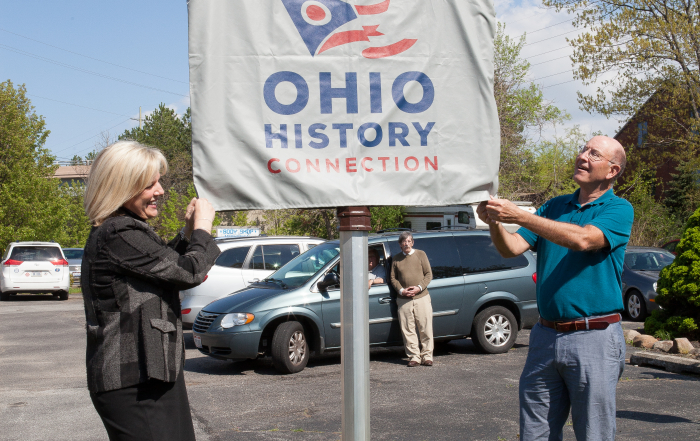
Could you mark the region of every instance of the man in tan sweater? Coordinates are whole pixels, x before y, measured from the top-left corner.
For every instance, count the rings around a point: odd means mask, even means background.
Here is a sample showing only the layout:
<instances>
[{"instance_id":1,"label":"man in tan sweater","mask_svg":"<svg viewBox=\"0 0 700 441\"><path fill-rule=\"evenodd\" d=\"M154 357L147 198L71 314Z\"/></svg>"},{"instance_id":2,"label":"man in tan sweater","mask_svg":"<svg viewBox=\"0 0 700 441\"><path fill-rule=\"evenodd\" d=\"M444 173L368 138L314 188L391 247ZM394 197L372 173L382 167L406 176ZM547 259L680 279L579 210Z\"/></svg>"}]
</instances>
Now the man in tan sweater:
<instances>
[{"instance_id":1,"label":"man in tan sweater","mask_svg":"<svg viewBox=\"0 0 700 441\"><path fill-rule=\"evenodd\" d=\"M420 250L413 249L413 238L411 233L403 232L399 237L399 244L403 251L393 256L390 279L393 287L399 294L397 300L399 316L406 354L409 358L408 367L414 367L420 365L433 366L433 351L432 306L430 297L427 287L432 279L432 273L429 261L425 253Z\"/></svg>"}]
</instances>

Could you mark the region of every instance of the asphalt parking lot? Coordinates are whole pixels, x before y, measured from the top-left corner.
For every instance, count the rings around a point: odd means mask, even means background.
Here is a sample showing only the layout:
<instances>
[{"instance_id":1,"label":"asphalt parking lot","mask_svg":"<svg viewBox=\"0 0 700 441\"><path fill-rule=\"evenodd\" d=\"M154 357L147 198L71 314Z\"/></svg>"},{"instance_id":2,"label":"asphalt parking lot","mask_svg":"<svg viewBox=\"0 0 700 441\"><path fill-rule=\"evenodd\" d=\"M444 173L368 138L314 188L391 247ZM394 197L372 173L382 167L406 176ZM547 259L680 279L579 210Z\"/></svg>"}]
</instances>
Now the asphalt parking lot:
<instances>
[{"instance_id":1,"label":"asphalt parking lot","mask_svg":"<svg viewBox=\"0 0 700 441\"><path fill-rule=\"evenodd\" d=\"M378 440L518 440L518 379L527 354L528 330L520 332L515 348L504 355L481 355L467 339L439 346L435 353L435 367L406 368L401 348L380 348L371 350L371 420L372 438ZM72 295L68 301L56 301L49 297L27 296L0 303L0 440L107 440L106 434L92 406L85 384L84 349L84 314L80 295ZM198 440L340 440L341 413L340 358L337 353L311 360L304 372L290 376L278 375L268 360L234 363L213 360L195 350L190 333L186 332L187 352L186 379ZM668 373L657 369L627 365L618 387L618 440L700 440L700 377ZM565 439L574 440L572 426L566 425ZM626 329L636 328L637 324L625 322Z\"/></svg>"}]
</instances>

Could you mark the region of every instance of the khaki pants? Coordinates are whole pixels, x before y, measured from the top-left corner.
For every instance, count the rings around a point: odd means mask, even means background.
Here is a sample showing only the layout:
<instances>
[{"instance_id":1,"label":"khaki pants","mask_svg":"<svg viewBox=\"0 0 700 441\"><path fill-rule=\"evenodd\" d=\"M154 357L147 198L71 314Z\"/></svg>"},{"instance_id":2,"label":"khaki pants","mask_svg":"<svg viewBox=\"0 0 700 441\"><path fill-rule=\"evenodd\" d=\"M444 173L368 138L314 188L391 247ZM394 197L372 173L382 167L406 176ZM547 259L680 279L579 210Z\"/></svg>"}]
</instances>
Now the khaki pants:
<instances>
[{"instance_id":1,"label":"khaki pants","mask_svg":"<svg viewBox=\"0 0 700 441\"><path fill-rule=\"evenodd\" d=\"M433 313L430 295L415 300L411 298L401 297L397 297L398 312L406 354L411 361L432 361L434 344L433 339L433 328L432 323ZM421 348L419 351L419 338Z\"/></svg>"}]
</instances>

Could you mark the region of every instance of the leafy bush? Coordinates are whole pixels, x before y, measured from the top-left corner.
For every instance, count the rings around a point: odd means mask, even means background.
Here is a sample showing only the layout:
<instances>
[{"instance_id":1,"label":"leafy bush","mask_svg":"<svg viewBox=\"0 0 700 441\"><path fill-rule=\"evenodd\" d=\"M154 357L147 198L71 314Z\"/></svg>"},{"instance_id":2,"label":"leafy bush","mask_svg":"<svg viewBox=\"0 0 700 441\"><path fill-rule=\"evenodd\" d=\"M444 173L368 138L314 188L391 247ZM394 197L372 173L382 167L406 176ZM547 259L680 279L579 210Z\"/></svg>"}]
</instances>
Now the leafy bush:
<instances>
[{"instance_id":1,"label":"leafy bush","mask_svg":"<svg viewBox=\"0 0 700 441\"><path fill-rule=\"evenodd\" d=\"M676 249L677 256L673 263L661 271L657 286L658 294L655 300L657 304L661 306L664 310L654 312L645 322L645 332L652 334L660 330L665 330L675 336L681 335L693 338L700 337L700 332L698 326L700 322L700 208L688 220L685 231Z\"/></svg>"},{"instance_id":2,"label":"leafy bush","mask_svg":"<svg viewBox=\"0 0 700 441\"><path fill-rule=\"evenodd\" d=\"M645 320L644 329L645 333L663 340L670 340L678 337L687 336L691 337L697 333L698 327L694 319L690 317L678 316L669 316L669 313L663 310L656 310Z\"/></svg>"},{"instance_id":3,"label":"leafy bush","mask_svg":"<svg viewBox=\"0 0 700 441\"><path fill-rule=\"evenodd\" d=\"M654 335L654 337L660 340L665 341L672 340L673 337L671 335L668 331L658 330Z\"/></svg>"}]
</instances>

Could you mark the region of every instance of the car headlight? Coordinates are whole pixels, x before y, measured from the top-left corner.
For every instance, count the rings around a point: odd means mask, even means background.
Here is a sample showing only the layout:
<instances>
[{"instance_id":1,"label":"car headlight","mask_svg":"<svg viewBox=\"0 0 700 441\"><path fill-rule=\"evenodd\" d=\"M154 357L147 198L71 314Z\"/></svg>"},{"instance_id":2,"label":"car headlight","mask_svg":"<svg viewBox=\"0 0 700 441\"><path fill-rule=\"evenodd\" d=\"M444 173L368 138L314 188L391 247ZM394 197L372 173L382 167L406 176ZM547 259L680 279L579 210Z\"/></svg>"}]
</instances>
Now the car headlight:
<instances>
[{"instance_id":1,"label":"car headlight","mask_svg":"<svg viewBox=\"0 0 700 441\"><path fill-rule=\"evenodd\" d=\"M656 293L657 291L657 282L654 282L653 284L653 288Z\"/></svg>"},{"instance_id":2,"label":"car headlight","mask_svg":"<svg viewBox=\"0 0 700 441\"><path fill-rule=\"evenodd\" d=\"M254 319L254 315L249 313L230 313L225 315L221 321L221 327L225 329L232 328L230 327L244 325L250 323Z\"/></svg>"}]
</instances>

